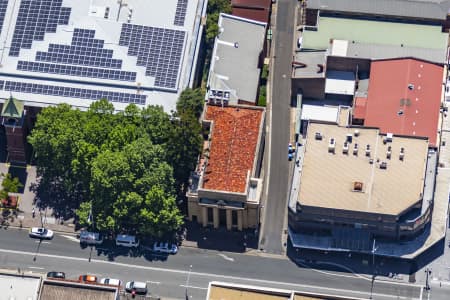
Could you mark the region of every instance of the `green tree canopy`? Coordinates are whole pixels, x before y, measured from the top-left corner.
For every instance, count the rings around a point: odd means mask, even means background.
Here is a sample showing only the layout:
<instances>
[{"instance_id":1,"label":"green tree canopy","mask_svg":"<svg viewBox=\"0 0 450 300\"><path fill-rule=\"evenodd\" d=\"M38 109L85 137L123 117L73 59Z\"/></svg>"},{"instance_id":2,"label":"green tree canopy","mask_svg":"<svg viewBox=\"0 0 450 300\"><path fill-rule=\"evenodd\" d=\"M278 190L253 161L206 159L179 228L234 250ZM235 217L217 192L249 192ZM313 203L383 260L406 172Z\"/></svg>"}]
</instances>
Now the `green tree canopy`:
<instances>
[{"instance_id":1,"label":"green tree canopy","mask_svg":"<svg viewBox=\"0 0 450 300\"><path fill-rule=\"evenodd\" d=\"M188 179L191 170L195 167L201 144L199 117L203 106L202 94L201 90L187 90L180 99L176 108L181 111L170 116L159 106L149 106L143 109L131 104L122 112L115 113L113 105L104 99L93 103L86 113L64 104L43 109L28 140L34 149L39 181L38 192L50 194L58 191L58 201L74 212L81 226L90 226L91 209L95 227L101 230L128 231L159 236L178 229L182 222L182 216L176 204L176 197Z\"/></svg>"}]
</instances>

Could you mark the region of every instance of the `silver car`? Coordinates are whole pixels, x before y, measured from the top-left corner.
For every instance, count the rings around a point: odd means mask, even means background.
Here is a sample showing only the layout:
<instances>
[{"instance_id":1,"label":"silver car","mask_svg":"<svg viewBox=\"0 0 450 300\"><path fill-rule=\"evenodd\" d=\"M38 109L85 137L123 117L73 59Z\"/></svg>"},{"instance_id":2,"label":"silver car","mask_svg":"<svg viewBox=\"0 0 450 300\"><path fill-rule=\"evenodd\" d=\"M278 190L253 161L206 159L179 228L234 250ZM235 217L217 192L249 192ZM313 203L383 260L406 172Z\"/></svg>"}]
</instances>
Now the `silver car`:
<instances>
[{"instance_id":1,"label":"silver car","mask_svg":"<svg viewBox=\"0 0 450 300\"><path fill-rule=\"evenodd\" d=\"M172 254L176 254L178 250L178 249L177 245L173 244L170 244L166 242L155 242L153 246L153 251L155 252Z\"/></svg>"},{"instance_id":2,"label":"silver car","mask_svg":"<svg viewBox=\"0 0 450 300\"><path fill-rule=\"evenodd\" d=\"M47 239L52 239L54 235L54 232L51 230L44 228L34 227L32 228L31 228L29 232L29 236L32 238Z\"/></svg>"}]
</instances>

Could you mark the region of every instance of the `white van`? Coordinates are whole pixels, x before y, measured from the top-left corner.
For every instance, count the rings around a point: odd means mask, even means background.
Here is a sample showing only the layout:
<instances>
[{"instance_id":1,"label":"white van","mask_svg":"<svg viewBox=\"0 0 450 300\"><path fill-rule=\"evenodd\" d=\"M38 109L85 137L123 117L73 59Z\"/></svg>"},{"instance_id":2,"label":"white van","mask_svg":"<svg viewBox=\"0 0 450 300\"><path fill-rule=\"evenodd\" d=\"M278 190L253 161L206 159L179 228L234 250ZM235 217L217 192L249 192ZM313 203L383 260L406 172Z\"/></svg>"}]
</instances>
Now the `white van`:
<instances>
[{"instance_id":1,"label":"white van","mask_svg":"<svg viewBox=\"0 0 450 300\"><path fill-rule=\"evenodd\" d=\"M125 286L125 290L130 293L135 292L138 294L147 294L148 290L147 289L147 285L145 282L131 281L132 282L127 282Z\"/></svg>"},{"instance_id":2,"label":"white van","mask_svg":"<svg viewBox=\"0 0 450 300\"><path fill-rule=\"evenodd\" d=\"M81 244L94 245L98 245L102 243L103 242L103 238L101 234L100 233L85 231L81 231L80 234L80 242Z\"/></svg>"},{"instance_id":3,"label":"white van","mask_svg":"<svg viewBox=\"0 0 450 300\"><path fill-rule=\"evenodd\" d=\"M118 235L116 238L116 244L117 246L132 247L137 247L139 246L139 242L137 238L135 236L129 235Z\"/></svg>"}]
</instances>

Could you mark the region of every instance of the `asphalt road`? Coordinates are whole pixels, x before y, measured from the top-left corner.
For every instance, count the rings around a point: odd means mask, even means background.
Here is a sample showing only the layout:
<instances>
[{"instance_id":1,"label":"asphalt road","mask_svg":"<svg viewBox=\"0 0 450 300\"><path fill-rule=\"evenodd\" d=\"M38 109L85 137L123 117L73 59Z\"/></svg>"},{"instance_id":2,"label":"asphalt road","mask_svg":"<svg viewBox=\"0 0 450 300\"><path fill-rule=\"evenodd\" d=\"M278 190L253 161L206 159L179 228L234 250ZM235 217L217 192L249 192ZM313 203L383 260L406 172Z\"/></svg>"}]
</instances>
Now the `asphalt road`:
<instances>
[{"instance_id":1,"label":"asphalt road","mask_svg":"<svg viewBox=\"0 0 450 300\"><path fill-rule=\"evenodd\" d=\"M192 267L188 285L188 292L192 299L205 299L209 281L218 281L295 290L368 298L370 294L371 280L365 276L336 272L322 271L299 267L287 259L262 257L254 255L247 255L203 250L192 248L182 248L177 255L167 257L153 256L148 253L134 257L121 255L109 258L94 248L90 259L90 248L82 249L75 237L56 235L53 240L41 242L29 238L26 230L9 229L0 231L0 268L18 269L42 273L50 271L65 271L67 278L76 278L82 274L92 274L102 277L118 278L124 281L134 280L147 281L152 294L175 299L183 299L190 266ZM374 284L373 299L420 299L422 286L378 281ZM450 288L442 287L436 299L447 299Z\"/></svg>"},{"instance_id":2,"label":"asphalt road","mask_svg":"<svg viewBox=\"0 0 450 300\"><path fill-rule=\"evenodd\" d=\"M269 181L268 190L268 194L264 211L264 222L262 234L260 239L261 243L260 248L269 253L280 254L284 252L282 241L282 233L284 228L287 211L287 204L289 169L289 163L287 157L287 148L290 138L290 114L291 92L291 69L293 45L294 16L295 8L297 1L289 0L280 0L277 5L276 12L276 24L274 30L274 41L275 45L274 54L274 65L272 73L271 113L269 169L266 170Z\"/></svg>"}]
</instances>

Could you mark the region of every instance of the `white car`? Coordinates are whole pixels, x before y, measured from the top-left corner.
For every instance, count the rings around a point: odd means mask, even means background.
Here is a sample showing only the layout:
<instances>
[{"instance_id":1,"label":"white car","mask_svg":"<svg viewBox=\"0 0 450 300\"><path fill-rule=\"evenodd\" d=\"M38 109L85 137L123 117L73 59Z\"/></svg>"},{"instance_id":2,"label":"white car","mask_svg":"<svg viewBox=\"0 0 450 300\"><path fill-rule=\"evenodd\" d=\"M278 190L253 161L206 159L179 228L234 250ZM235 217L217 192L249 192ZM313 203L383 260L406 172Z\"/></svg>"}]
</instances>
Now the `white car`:
<instances>
[{"instance_id":1,"label":"white car","mask_svg":"<svg viewBox=\"0 0 450 300\"><path fill-rule=\"evenodd\" d=\"M106 278L102 278L100 281L101 284L116 286L122 286L122 281L118 279Z\"/></svg>"},{"instance_id":2,"label":"white car","mask_svg":"<svg viewBox=\"0 0 450 300\"><path fill-rule=\"evenodd\" d=\"M32 228L31 228L29 232L29 236L33 238L46 239L52 239L54 235L54 232L51 230L44 228L34 227Z\"/></svg>"},{"instance_id":3,"label":"white car","mask_svg":"<svg viewBox=\"0 0 450 300\"><path fill-rule=\"evenodd\" d=\"M177 245L163 242L155 242L153 246L153 251L155 252L172 254L176 254L178 250L178 249Z\"/></svg>"}]
</instances>

